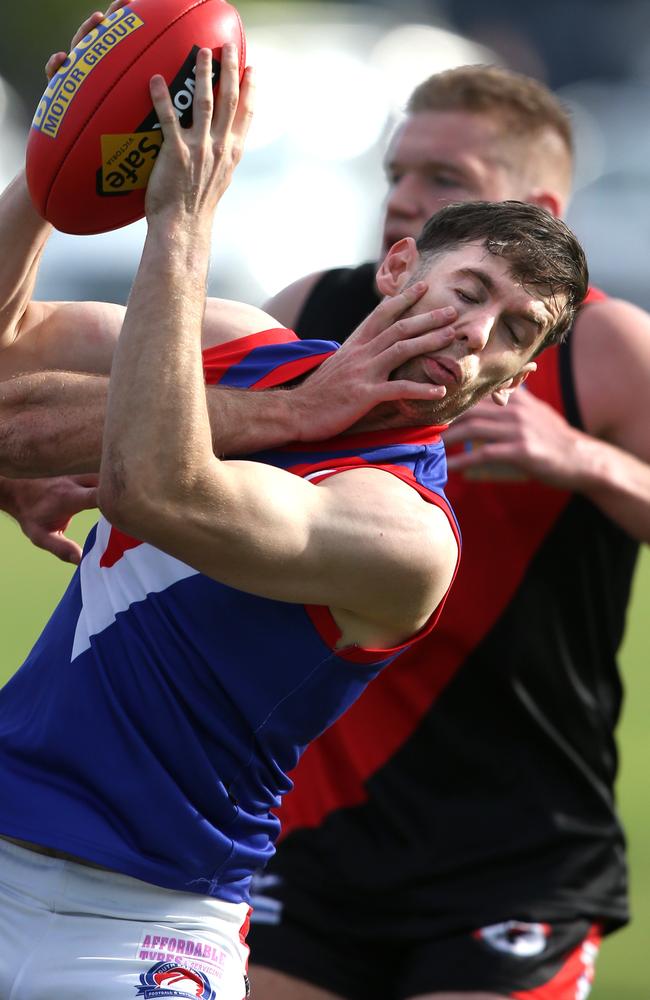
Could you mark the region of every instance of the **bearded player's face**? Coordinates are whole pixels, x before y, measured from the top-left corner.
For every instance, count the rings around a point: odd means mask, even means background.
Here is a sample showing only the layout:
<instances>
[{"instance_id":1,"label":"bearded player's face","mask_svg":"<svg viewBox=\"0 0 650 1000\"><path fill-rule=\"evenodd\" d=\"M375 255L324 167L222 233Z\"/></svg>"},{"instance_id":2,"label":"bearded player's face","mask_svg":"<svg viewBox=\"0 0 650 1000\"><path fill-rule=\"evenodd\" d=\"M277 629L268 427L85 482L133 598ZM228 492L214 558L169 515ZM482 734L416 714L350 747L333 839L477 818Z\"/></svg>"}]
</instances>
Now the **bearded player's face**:
<instances>
[{"instance_id":1,"label":"bearded player's face","mask_svg":"<svg viewBox=\"0 0 650 1000\"><path fill-rule=\"evenodd\" d=\"M453 341L440 350L415 358L399 368L393 376L421 382L426 381L447 387L445 398L431 402L406 402L400 407L411 420L420 413L422 423L448 423L479 399L491 393L497 402L506 403L509 393L537 367L532 359L557 319L565 300L546 297L537 289L523 286L511 275L508 262L488 252L482 244L470 244L436 255L424 277L430 288L411 310L415 314L450 305L456 309L459 318L453 323L455 334Z\"/></svg>"}]
</instances>

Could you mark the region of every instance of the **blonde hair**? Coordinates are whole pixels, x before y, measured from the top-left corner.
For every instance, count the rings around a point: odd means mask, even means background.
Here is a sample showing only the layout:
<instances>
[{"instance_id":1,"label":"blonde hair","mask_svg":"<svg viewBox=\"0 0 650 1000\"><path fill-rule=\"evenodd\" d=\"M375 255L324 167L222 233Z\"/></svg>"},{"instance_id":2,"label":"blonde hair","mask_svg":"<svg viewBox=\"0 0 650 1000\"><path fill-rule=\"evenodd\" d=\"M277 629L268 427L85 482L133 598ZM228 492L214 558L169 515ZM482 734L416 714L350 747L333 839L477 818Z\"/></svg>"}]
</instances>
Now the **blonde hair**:
<instances>
[{"instance_id":1,"label":"blonde hair","mask_svg":"<svg viewBox=\"0 0 650 1000\"><path fill-rule=\"evenodd\" d=\"M409 114L425 111L461 111L489 115L503 124L511 138L527 138L550 130L559 137L571 162L574 150L571 121L568 112L557 98L540 82L518 73L491 65L471 65L456 68L431 76L414 90L407 105Z\"/></svg>"}]
</instances>

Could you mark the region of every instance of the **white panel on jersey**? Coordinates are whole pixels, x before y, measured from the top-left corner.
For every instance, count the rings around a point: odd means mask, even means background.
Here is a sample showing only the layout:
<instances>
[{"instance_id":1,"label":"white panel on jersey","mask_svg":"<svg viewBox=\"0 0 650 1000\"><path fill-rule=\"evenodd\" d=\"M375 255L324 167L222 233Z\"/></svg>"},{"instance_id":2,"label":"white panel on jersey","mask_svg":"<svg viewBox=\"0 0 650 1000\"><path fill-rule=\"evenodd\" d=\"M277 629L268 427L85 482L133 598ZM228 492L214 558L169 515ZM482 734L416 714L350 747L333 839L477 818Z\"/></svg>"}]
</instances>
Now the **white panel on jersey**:
<instances>
[{"instance_id":1,"label":"white panel on jersey","mask_svg":"<svg viewBox=\"0 0 650 1000\"><path fill-rule=\"evenodd\" d=\"M95 544L81 562L80 575L82 606L76 629L71 657L72 661L90 647L90 637L99 634L115 621L117 613L125 611L134 603L145 600L149 594L162 592L175 583L198 573L198 571L150 545L143 543L129 549L110 567L100 567L100 561L109 543L111 525L102 517L97 526Z\"/></svg>"}]
</instances>

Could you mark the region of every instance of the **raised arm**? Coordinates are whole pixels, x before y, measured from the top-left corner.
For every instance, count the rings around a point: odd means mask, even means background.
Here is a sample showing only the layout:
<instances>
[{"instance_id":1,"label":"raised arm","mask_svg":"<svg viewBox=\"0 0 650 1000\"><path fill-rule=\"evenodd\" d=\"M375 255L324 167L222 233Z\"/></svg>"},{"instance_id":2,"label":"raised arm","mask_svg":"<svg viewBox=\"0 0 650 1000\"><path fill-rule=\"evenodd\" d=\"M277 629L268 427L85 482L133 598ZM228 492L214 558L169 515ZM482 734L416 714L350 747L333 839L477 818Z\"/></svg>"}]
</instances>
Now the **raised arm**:
<instances>
[{"instance_id":1,"label":"raised arm","mask_svg":"<svg viewBox=\"0 0 650 1000\"><path fill-rule=\"evenodd\" d=\"M37 213L30 200L24 174L20 174L0 196L0 379L5 379L21 372L55 368L82 371L109 372L115 342L121 326L124 308L115 305L99 303L49 303L33 301L32 296L38 268L51 228Z\"/></svg>"},{"instance_id":2,"label":"raised arm","mask_svg":"<svg viewBox=\"0 0 650 1000\"><path fill-rule=\"evenodd\" d=\"M54 369L108 373L116 340L120 330L124 311L121 306L103 303L47 303L33 301L32 297L39 265L52 228L36 211L31 201L23 170L0 196L0 381L21 372ZM71 50L104 16L96 11L81 24L70 43ZM67 56L63 51L51 56L46 67L46 77L50 78ZM127 0L115 0L108 12L124 4Z\"/></svg>"},{"instance_id":3,"label":"raised arm","mask_svg":"<svg viewBox=\"0 0 650 1000\"><path fill-rule=\"evenodd\" d=\"M199 52L194 126L181 133L162 78L152 81L152 94L166 139L147 193L148 236L116 356L109 397L99 489L100 506L113 523L234 587L285 600L329 605L342 610L350 642L371 634L375 641L390 644L411 633L425 621L448 586L456 557L455 543L444 514L424 503L408 486L379 470L349 471L318 487L273 467L250 463L219 461L214 454L201 368L200 333L213 212L240 154L250 114L250 81L246 74L239 102L235 51L224 50L217 112L212 120L209 53ZM132 399L139 400L138 421L133 420Z\"/></svg>"}]
</instances>

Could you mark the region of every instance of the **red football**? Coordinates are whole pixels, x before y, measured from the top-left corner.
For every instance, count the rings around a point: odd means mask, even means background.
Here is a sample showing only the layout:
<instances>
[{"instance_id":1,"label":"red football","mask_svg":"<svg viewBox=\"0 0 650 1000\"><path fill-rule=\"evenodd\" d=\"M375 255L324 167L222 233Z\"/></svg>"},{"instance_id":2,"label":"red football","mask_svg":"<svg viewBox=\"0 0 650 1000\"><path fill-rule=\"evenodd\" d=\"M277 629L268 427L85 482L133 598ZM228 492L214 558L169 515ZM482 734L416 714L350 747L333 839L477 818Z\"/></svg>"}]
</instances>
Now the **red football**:
<instances>
[{"instance_id":1,"label":"red football","mask_svg":"<svg viewBox=\"0 0 650 1000\"><path fill-rule=\"evenodd\" d=\"M92 234L118 228L143 217L146 184L163 139L149 94L149 79L158 72L165 77L182 125L190 121L195 82L194 69L198 48L212 47L214 55L215 91L218 83L220 50L225 42L237 43L242 74L245 67L245 36L237 10L223 0L135 0L104 19L74 49L49 84L36 110L27 146L26 169L30 193L38 211L60 231L76 234Z\"/></svg>"}]
</instances>

